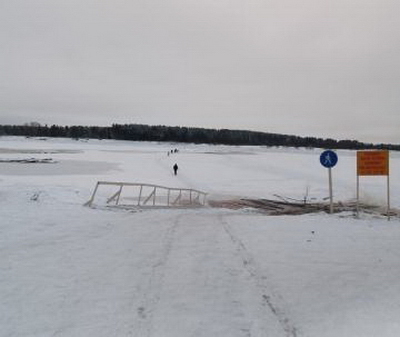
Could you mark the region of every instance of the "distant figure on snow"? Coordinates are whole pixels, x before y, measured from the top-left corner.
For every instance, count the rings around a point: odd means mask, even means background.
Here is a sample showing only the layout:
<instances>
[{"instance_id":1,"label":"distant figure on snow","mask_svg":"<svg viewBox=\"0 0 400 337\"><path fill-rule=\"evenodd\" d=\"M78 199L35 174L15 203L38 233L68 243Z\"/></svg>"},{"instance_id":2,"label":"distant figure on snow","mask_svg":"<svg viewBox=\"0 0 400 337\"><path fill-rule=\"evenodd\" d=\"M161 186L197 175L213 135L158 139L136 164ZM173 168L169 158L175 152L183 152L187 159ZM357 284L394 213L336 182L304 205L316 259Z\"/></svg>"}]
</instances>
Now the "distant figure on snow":
<instances>
[{"instance_id":1,"label":"distant figure on snow","mask_svg":"<svg viewBox=\"0 0 400 337\"><path fill-rule=\"evenodd\" d=\"M175 163L173 167L174 173L176 175L177 175L178 167L179 166Z\"/></svg>"}]
</instances>

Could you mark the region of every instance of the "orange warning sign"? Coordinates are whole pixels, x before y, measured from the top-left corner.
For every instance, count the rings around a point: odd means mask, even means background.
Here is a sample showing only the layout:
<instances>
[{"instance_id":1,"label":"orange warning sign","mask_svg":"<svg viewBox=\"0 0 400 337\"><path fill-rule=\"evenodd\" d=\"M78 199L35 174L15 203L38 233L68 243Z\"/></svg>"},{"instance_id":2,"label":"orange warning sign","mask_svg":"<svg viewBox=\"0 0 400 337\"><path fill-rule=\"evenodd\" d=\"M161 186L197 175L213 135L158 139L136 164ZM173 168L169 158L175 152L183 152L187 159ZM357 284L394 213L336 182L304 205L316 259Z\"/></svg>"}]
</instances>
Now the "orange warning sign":
<instances>
[{"instance_id":1,"label":"orange warning sign","mask_svg":"<svg viewBox=\"0 0 400 337\"><path fill-rule=\"evenodd\" d=\"M385 150L375 150L373 151L357 151L357 176L389 176L389 151Z\"/></svg>"}]
</instances>

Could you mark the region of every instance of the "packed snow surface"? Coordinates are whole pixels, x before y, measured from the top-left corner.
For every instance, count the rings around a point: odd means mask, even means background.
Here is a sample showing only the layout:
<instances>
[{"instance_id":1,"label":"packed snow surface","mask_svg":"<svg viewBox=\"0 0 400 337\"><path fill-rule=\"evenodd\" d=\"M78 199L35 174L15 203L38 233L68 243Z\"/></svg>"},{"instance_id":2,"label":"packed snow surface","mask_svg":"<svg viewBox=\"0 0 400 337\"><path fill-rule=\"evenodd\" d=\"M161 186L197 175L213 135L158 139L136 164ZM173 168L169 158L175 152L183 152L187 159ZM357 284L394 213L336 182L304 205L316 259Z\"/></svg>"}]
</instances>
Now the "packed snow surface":
<instances>
[{"instance_id":1,"label":"packed snow surface","mask_svg":"<svg viewBox=\"0 0 400 337\"><path fill-rule=\"evenodd\" d=\"M377 337L400 336L400 220L394 216L390 221L378 214L361 213L357 219L352 212L329 214L323 212L298 216L267 216L251 209L232 210L220 208L171 208L121 209L98 204L85 208L97 181L118 181L156 184L171 187L192 188L207 192L209 200L229 200L240 198L289 198L310 201L324 201L328 195L328 170L318 163L321 150L134 142L99 140L42 139L0 136L0 335L9 337L34 336L122 336L155 337L221 336L232 337L258 336L287 337ZM354 200L356 194L355 151L338 151L339 162L332 170L335 202ZM386 207L387 177L362 177L360 183L361 201ZM400 209L400 153L390 152L390 194L392 207ZM177 176L173 175L173 163L180 165Z\"/></svg>"}]
</instances>

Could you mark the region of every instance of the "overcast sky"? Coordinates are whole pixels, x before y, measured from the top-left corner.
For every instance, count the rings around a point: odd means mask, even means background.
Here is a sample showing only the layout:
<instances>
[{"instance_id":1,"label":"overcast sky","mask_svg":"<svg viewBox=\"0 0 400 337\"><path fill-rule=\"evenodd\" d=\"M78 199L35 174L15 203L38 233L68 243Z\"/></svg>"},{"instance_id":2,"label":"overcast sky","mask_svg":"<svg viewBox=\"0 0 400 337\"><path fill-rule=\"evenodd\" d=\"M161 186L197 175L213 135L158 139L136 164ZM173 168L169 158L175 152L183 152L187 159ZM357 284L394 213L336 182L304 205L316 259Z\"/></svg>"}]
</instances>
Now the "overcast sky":
<instances>
[{"instance_id":1,"label":"overcast sky","mask_svg":"<svg viewBox=\"0 0 400 337\"><path fill-rule=\"evenodd\" d=\"M241 129L366 141L400 143L400 0L130 0L0 0L0 124L38 122L45 124L76 125L110 125L114 123L138 123L164 125Z\"/></svg>"}]
</instances>

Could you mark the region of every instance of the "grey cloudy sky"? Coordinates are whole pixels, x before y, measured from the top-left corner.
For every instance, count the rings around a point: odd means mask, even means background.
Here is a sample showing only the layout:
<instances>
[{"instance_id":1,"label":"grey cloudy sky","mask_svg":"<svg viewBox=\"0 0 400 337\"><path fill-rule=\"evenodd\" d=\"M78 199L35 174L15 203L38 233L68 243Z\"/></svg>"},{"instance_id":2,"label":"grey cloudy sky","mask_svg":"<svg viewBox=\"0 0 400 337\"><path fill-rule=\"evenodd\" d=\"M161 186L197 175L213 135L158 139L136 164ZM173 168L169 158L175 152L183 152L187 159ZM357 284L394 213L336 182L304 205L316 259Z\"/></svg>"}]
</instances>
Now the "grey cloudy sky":
<instances>
[{"instance_id":1,"label":"grey cloudy sky","mask_svg":"<svg viewBox=\"0 0 400 337\"><path fill-rule=\"evenodd\" d=\"M114 123L135 123L244 129L301 135L354 139L365 141L400 143L400 19L400 0L122 0L0 0L0 124L36 121L45 124L110 125Z\"/></svg>"}]
</instances>

